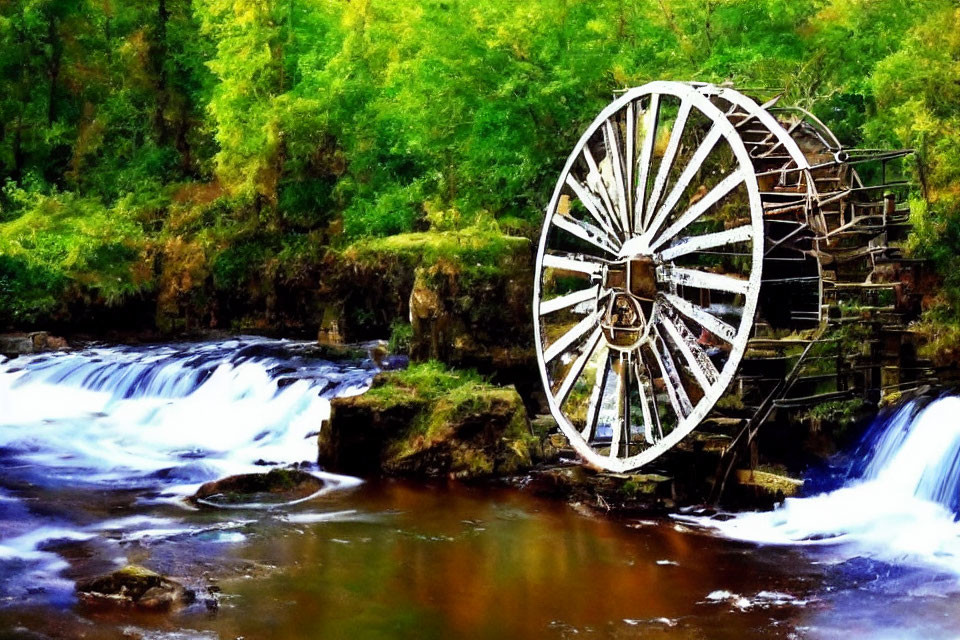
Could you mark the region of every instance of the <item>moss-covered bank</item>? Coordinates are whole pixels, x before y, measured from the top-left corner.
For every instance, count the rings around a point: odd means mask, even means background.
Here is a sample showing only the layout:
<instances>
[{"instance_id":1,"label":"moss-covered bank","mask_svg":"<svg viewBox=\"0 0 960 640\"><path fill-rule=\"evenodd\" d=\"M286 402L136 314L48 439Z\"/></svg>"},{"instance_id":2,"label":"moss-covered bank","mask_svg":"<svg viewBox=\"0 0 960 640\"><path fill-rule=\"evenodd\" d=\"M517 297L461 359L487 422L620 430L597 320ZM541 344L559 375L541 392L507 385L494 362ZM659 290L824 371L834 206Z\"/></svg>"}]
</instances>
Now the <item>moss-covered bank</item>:
<instances>
[{"instance_id":1,"label":"moss-covered bank","mask_svg":"<svg viewBox=\"0 0 960 640\"><path fill-rule=\"evenodd\" d=\"M377 474L420 477L452 477L465 479L516 474L530 467L538 448L538 439L532 434L526 410L518 393L513 388L493 386L471 371L450 371L434 361L413 366L405 371L378 375L368 393L350 398L338 398L333 401L330 421L322 429L319 438L319 460L328 470L366 475Z\"/></svg>"}]
</instances>

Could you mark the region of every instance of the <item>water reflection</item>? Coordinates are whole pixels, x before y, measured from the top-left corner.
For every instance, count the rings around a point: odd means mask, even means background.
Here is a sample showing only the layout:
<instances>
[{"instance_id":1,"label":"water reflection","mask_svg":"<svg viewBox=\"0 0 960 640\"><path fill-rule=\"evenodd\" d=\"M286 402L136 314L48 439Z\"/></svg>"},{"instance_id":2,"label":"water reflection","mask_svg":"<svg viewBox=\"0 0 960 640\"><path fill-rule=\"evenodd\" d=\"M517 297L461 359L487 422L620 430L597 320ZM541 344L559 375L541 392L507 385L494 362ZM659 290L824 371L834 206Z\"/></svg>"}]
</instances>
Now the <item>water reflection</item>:
<instances>
[{"instance_id":1,"label":"water reflection","mask_svg":"<svg viewBox=\"0 0 960 640\"><path fill-rule=\"evenodd\" d=\"M725 589L752 596L774 584L785 591L806 593L816 585L809 577L782 571L776 558L755 559L739 546L681 531L666 523L633 530L621 522L584 518L566 505L544 502L511 492L416 487L398 483L367 485L346 499L378 517L343 522L332 520L303 530L302 534L258 540L242 551L245 556L286 568L264 579L228 581L242 617L225 612L216 628L226 636L269 637L435 638L574 637L703 637L708 630L711 638L786 637L798 608L791 603L768 602L745 608L707 598L713 592ZM802 566L790 552L775 553L795 567Z\"/></svg>"}]
</instances>

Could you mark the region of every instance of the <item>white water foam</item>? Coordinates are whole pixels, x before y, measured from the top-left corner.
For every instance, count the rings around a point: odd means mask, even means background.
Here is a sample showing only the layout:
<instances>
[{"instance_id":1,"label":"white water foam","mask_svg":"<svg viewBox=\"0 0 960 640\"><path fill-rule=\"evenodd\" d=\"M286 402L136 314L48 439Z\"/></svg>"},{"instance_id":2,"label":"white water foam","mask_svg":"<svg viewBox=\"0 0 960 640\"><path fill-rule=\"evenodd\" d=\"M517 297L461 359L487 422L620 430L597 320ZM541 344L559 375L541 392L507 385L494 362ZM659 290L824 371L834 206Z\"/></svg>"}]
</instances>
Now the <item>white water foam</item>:
<instances>
[{"instance_id":1,"label":"white water foam","mask_svg":"<svg viewBox=\"0 0 960 640\"><path fill-rule=\"evenodd\" d=\"M822 547L837 562L860 556L891 563L930 566L960 574L960 528L955 511L960 494L960 397L946 397L934 401L918 412L914 406L904 407L891 417L876 425L863 472L837 490L806 498L789 498L775 511L742 514L725 521L711 518L683 518L691 522L714 529L726 537L768 545L814 545Z\"/></svg>"},{"instance_id":2,"label":"white water foam","mask_svg":"<svg viewBox=\"0 0 960 640\"><path fill-rule=\"evenodd\" d=\"M361 394L368 386L373 371L320 361L279 357L268 350L284 347L285 342L251 339L163 347L94 349L72 354L53 354L0 362L0 450L15 460L9 464L33 465L66 481L143 485L158 479L168 493L187 494L202 482L227 475L262 470L262 464L287 464L316 458L315 436L329 415L329 397ZM344 484L343 477L329 476L331 484Z\"/></svg>"}]
</instances>

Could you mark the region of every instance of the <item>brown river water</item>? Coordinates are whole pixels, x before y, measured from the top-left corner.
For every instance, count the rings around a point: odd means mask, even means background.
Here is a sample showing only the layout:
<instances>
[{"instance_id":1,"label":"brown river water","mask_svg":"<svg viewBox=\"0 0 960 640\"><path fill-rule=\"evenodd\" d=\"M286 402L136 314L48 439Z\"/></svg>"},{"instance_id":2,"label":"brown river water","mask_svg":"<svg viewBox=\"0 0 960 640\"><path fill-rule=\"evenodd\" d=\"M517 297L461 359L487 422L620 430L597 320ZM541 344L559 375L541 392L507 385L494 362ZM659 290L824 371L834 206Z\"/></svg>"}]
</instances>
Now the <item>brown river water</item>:
<instances>
[{"instance_id":1,"label":"brown river water","mask_svg":"<svg viewBox=\"0 0 960 640\"><path fill-rule=\"evenodd\" d=\"M216 611L203 602L174 614L151 615L90 610L79 604L10 604L0 611L0 629L28 628L51 637L120 638L138 637L299 638L789 638L818 605L802 602L816 594L822 580L794 550L771 550L758 554L752 547L695 532L672 521L618 521L581 514L575 507L510 490L373 482L323 496L288 511L282 516L220 511L212 514L152 509L152 516L176 519L178 525L145 530L153 534L60 544L59 550L72 564L63 574L88 575L92 569L109 569L115 553L178 578L202 593L212 584L220 588ZM230 524L249 519L254 521L211 534L177 533L172 529ZM102 506L112 513L132 513L122 501Z\"/></svg>"}]
</instances>

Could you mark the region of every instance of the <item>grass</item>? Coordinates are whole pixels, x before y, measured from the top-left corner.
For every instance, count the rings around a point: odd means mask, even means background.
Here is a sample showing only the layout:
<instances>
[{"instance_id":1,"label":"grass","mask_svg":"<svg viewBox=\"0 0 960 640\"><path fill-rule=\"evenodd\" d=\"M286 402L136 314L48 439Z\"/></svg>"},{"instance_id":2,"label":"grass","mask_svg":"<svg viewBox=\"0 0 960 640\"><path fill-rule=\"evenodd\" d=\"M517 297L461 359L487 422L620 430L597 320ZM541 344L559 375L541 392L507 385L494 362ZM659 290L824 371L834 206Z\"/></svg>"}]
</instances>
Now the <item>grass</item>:
<instances>
[{"instance_id":1,"label":"grass","mask_svg":"<svg viewBox=\"0 0 960 640\"><path fill-rule=\"evenodd\" d=\"M531 244L527 238L506 235L497 228L488 226L473 226L454 231L433 231L405 233L384 237L362 239L348 246L344 251L344 255L359 262L381 262L384 258L393 257L409 264L435 263L443 260L469 268L483 266L492 267L498 270L504 266L504 261L519 256L528 257Z\"/></svg>"}]
</instances>

